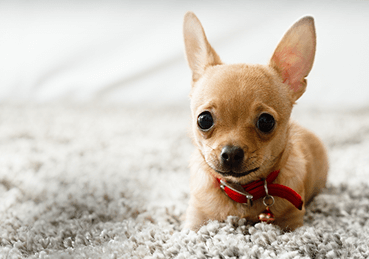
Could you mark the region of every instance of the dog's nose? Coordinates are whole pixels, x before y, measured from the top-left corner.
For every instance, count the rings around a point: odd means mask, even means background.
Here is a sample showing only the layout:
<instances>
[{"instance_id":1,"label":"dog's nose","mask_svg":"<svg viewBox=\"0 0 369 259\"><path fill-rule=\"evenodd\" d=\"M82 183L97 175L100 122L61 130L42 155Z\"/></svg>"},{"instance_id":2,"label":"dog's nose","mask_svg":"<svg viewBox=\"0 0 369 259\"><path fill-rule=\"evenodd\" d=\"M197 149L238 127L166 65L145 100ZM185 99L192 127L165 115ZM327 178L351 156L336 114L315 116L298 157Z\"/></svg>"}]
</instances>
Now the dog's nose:
<instances>
[{"instance_id":1,"label":"dog's nose","mask_svg":"<svg viewBox=\"0 0 369 259\"><path fill-rule=\"evenodd\" d=\"M221 160L223 164L224 165L228 167L235 167L239 166L242 162L244 158L244 153L243 149L237 146L226 145L228 146L224 146L221 152Z\"/></svg>"}]
</instances>

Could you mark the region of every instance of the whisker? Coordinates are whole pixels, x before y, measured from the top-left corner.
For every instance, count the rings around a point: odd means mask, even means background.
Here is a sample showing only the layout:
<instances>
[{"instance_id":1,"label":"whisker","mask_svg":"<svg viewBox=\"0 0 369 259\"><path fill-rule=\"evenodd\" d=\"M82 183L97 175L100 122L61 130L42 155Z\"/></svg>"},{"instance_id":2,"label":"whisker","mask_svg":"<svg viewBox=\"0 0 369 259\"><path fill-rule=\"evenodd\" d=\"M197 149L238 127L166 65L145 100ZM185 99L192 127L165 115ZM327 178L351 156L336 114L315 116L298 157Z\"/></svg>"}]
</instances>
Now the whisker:
<instances>
[{"instance_id":1,"label":"whisker","mask_svg":"<svg viewBox=\"0 0 369 259\"><path fill-rule=\"evenodd\" d=\"M215 149L209 145L205 143L205 145L211 149L213 152Z\"/></svg>"}]
</instances>

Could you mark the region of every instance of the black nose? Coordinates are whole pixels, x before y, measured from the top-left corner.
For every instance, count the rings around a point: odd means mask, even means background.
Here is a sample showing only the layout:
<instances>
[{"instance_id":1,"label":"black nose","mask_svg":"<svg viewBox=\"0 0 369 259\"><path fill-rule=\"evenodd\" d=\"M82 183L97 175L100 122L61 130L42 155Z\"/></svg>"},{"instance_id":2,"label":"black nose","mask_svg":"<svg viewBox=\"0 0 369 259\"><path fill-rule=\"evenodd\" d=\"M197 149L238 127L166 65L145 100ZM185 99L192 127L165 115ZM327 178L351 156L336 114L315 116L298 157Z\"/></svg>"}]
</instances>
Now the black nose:
<instances>
[{"instance_id":1,"label":"black nose","mask_svg":"<svg viewBox=\"0 0 369 259\"><path fill-rule=\"evenodd\" d=\"M224 146L221 152L221 160L224 166L230 167L233 168L239 166L242 162L244 158L244 153L243 149L237 146L236 146L226 145L228 146Z\"/></svg>"}]
</instances>

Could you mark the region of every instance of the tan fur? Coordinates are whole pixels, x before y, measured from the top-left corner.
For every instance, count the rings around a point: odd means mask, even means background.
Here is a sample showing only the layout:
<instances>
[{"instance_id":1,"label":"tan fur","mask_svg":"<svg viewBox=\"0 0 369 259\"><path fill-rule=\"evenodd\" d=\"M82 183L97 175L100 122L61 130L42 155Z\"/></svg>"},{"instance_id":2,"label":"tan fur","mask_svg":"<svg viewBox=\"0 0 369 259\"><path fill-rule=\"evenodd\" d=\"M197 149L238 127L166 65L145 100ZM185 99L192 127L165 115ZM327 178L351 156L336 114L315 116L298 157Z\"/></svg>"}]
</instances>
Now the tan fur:
<instances>
[{"instance_id":1,"label":"tan fur","mask_svg":"<svg viewBox=\"0 0 369 259\"><path fill-rule=\"evenodd\" d=\"M258 216L265 208L261 199L255 201L252 207L235 202L226 196L216 180L216 177L235 183L244 184L264 178L272 171L280 169L280 173L275 182L290 187L301 195L304 202L304 208L300 211L286 200L276 197L271 210L276 217L275 224L286 230L293 230L297 227L302 226L306 203L324 187L327 178L328 164L326 152L321 142L316 136L290 120L291 111L295 102L306 90L306 77L310 72L314 60L316 39L313 18L305 17L294 24L285 35L276 49L268 65L224 64L208 42L201 23L192 12L185 14L184 25L184 34L187 59L193 75L191 101L193 141L197 148L191 160L191 196L186 216L185 228L196 230L208 220L224 220L230 215L244 217L253 222L258 221ZM241 171L247 171L257 166L258 170L242 177L224 176L218 172L223 170L220 160L220 153L225 145L236 145L241 147L245 155ZM263 112L273 116L276 122L274 130L267 134L260 132L256 126L256 121ZM210 111L214 119L214 127L207 132L200 130L197 124L197 118L202 111Z\"/></svg>"}]
</instances>

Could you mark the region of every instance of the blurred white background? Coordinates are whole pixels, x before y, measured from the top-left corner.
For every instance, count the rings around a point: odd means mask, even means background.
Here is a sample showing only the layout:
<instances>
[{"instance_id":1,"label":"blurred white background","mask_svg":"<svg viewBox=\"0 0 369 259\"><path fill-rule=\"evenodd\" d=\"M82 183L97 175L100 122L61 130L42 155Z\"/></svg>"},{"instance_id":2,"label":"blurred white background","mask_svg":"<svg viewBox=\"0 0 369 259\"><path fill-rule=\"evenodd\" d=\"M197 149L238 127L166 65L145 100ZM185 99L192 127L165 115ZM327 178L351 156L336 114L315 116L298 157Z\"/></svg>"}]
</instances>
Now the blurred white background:
<instances>
[{"instance_id":1,"label":"blurred white background","mask_svg":"<svg viewBox=\"0 0 369 259\"><path fill-rule=\"evenodd\" d=\"M187 104L190 87L190 72L184 57L182 30L182 20L186 10L194 11L202 22L210 42L225 63L267 63L282 36L295 21L306 14L312 15L315 19L318 39L317 52L314 67L308 78L308 90L299 101L300 105L337 108L354 108L367 106L369 102L369 85L367 81L369 72L369 1L194 1L86 1L0 1L0 102L40 102L71 101L80 102L97 101L126 103L134 105L150 104L157 105Z\"/></svg>"}]
</instances>

